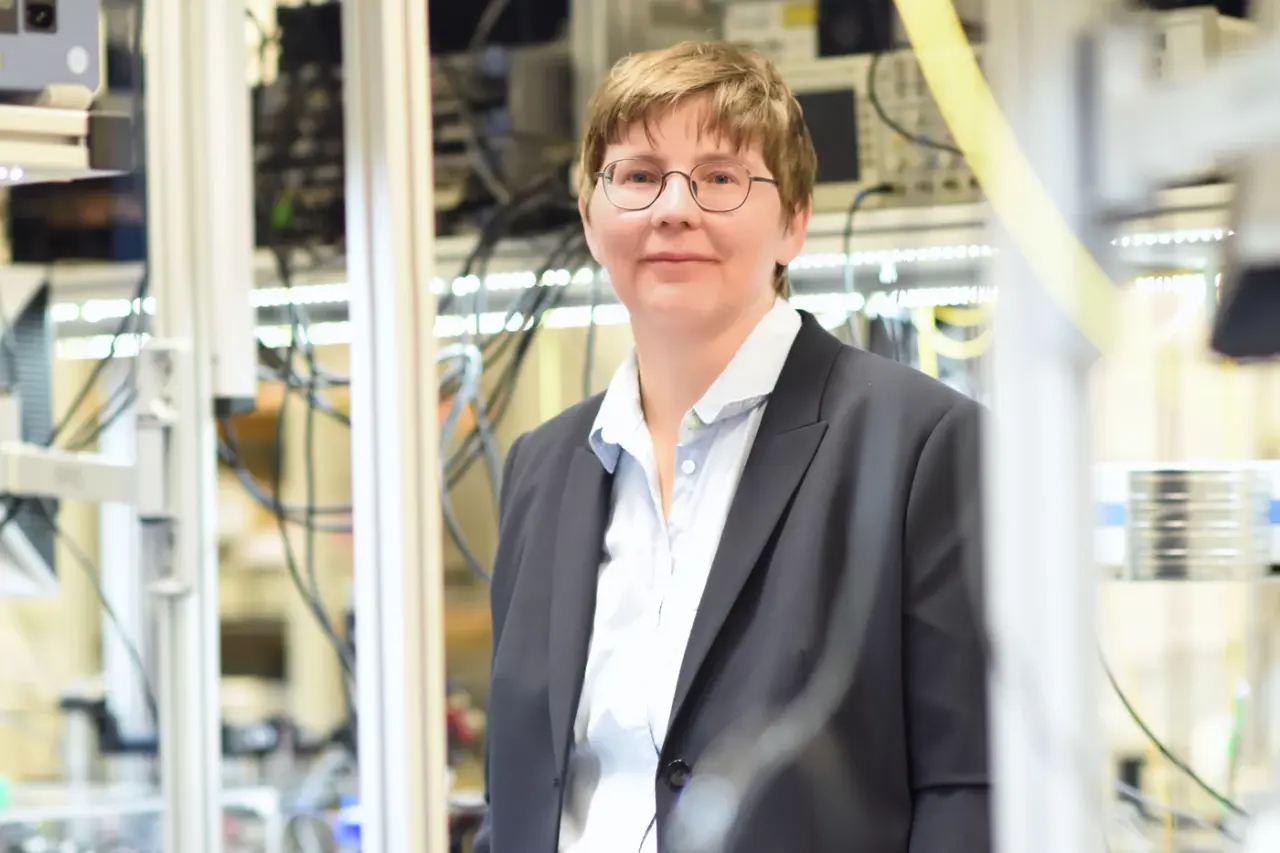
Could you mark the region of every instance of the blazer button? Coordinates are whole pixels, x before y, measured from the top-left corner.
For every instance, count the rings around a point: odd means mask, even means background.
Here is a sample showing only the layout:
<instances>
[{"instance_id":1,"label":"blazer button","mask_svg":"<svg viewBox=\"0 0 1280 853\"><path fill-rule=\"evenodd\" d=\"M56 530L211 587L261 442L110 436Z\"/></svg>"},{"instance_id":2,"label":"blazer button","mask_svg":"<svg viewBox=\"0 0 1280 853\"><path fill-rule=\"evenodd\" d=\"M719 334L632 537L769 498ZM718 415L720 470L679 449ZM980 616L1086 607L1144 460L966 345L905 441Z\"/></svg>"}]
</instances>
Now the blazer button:
<instances>
[{"instance_id":1,"label":"blazer button","mask_svg":"<svg viewBox=\"0 0 1280 853\"><path fill-rule=\"evenodd\" d=\"M676 759L668 763L665 768L665 778L668 785L675 790L681 789L687 785L692 775L692 769L684 760Z\"/></svg>"}]
</instances>

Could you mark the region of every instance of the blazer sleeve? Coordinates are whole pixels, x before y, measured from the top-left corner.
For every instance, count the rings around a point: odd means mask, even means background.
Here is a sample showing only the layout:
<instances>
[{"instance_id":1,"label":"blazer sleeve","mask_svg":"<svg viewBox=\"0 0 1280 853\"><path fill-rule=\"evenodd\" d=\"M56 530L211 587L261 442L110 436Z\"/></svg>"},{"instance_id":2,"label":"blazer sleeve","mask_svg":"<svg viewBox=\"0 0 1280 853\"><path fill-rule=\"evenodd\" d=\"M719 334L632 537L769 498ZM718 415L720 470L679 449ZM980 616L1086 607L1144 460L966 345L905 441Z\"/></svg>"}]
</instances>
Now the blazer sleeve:
<instances>
[{"instance_id":1,"label":"blazer sleeve","mask_svg":"<svg viewBox=\"0 0 1280 853\"><path fill-rule=\"evenodd\" d=\"M507 454L503 467L499 501L499 545L490 586L490 595L493 649L496 653L514 582L512 552L518 548L513 527L514 514L512 504L517 454L524 436L520 436L512 445ZM490 816L486 810L473 842L473 853L492 853L491 828ZM485 753L485 801L487 807L489 800L489 750L486 742Z\"/></svg>"},{"instance_id":2,"label":"blazer sleeve","mask_svg":"<svg viewBox=\"0 0 1280 853\"><path fill-rule=\"evenodd\" d=\"M911 486L904 534L904 674L907 730L913 807L910 853L988 853L992 848L988 738L987 659L982 581L983 525L980 454L982 407L967 399L954 404L939 421L924 445Z\"/></svg>"}]
</instances>

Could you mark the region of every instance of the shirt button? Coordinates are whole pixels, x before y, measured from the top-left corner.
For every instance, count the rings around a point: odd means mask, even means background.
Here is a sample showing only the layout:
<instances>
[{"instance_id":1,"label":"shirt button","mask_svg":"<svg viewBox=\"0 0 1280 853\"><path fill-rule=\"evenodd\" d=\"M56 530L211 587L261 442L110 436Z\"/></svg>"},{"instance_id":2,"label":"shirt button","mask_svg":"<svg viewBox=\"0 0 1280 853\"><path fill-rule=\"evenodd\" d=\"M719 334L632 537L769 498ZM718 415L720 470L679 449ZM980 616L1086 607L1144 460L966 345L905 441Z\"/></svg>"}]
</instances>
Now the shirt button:
<instances>
[{"instance_id":1,"label":"shirt button","mask_svg":"<svg viewBox=\"0 0 1280 853\"><path fill-rule=\"evenodd\" d=\"M697 469L697 464L691 459L686 459L681 466L681 471L686 475L693 475Z\"/></svg>"},{"instance_id":2,"label":"shirt button","mask_svg":"<svg viewBox=\"0 0 1280 853\"><path fill-rule=\"evenodd\" d=\"M692 769L688 763L680 759L676 759L666 765L663 774L668 785L674 790L680 790L688 784L692 775Z\"/></svg>"}]
</instances>

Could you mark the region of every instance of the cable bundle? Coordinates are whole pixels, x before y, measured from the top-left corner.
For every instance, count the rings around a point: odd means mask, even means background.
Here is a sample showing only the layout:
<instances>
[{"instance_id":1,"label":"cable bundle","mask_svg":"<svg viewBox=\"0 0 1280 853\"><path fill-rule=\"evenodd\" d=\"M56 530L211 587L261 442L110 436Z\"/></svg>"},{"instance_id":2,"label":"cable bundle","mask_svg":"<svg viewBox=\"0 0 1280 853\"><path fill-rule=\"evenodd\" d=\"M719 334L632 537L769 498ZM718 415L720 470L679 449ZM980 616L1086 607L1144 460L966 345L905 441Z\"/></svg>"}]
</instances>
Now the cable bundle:
<instances>
[{"instance_id":1,"label":"cable bundle","mask_svg":"<svg viewBox=\"0 0 1280 853\"><path fill-rule=\"evenodd\" d=\"M441 503L445 528L474 576L488 580L487 568L466 540L454 510L451 492L477 461L482 463L495 504L500 490L501 454L494 430L507 414L522 370L545 315L563 299L564 288L543 283L549 271L580 266L589 259L580 227L575 225L553 235L552 248L537 272L535 285L520 292L508 310L499 332L483 334L479 323L489 298L484 282L491 259L505 237L524 220L573 207L567 187L559 177L552 175L516 195L491 218L459 274L481 282L476 290L464 297L449 292L441 299L439 311L470 314L474 320L459 340L441 347L438 356L443 417L440 435L443 475ZM335 375L320 366L307 332L310 322L305 308L289 298L287 308L291 334L283 350L260 345L261 378L285 385L276 427L274 462L270 484L260 482L245 466L232 421L220 422L219 458L259 505L275 516L284 542L287 574L336 652L347 680L349 702L353 708L354 650L349 638L343 639L320 600L315 563L315 533L351 532L351 505L320 505L316 500L315 455L315 419L318 414L348 426L351 420L328 400L329 390L350 386L350 377ZM305 403L303 498L298 504L281 500L283 451L292 396ZM290 255L282 249L275 252L280 281L287 292L295 278ZM299 556L289 535L290 526L305 530L305 543ZM461 434L460 425L464 414L471 414L470 430Z\"/></svg>"}]
</instances>

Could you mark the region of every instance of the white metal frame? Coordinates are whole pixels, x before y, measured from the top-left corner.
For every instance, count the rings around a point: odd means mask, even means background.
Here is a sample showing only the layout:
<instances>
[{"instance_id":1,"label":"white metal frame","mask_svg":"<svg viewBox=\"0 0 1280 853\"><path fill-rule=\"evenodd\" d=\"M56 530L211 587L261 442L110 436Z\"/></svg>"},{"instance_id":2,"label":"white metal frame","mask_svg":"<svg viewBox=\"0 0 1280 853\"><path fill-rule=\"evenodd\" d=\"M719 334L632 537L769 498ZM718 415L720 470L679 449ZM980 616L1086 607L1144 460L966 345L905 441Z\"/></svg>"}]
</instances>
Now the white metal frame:
<instances>
[{"instance_id":1,"label":"white metal frame","mask_svg":"<svg viewBox=\"0 0 1280 853\"><path fill-rule=\"evenodd\" d=\"M1013 853L1080 853L1102 847L1102 770L1095 639L1096 579L1093 572L1087 370L1095 355L1038 281L1031 264L995 220L999 249L989 270L989 281L1000 289L993 361L995 412L988 438L988 570L986 586L993 654L991 728L997 850ZM988 0L986 68L1006 118L1066 223L1088 243L1093 222L1086 198L1082 138L1080 45L1085 34L1104 20L1105 0Z\"/></svg>"},{"instance_id":2,"label":"white metal frame","mask_svg":"<svg viewBox=\"0 0 1280 853\"><path fill-rule=\"evenodd\" d=\"M1087 369L1095 355L1065 314L1051 303L1018 246L1005 239L989 273L1001 292L995 364L996 412L988 445L993 484L989 499L991 524L988 595L995 667L992 678L993 744L998 850L1074 853L1103 847L1102 766L1099 755L1095 615L1096 577L1090 537ZM1280 137L1280 119L1261 97L1280 72L1276 33L1196 79L1169 85L1151 85L1144 77L1147 42L1133 28L1109 26L1103 0L989 0L987 62L1007 119L1066 222L1103 263L1116 257L1105 229L1111 216L1149 209L1159 184L1221 159L1249 162L1241 180L1280 179L1274 144ZM1260 247L1247 241L1235 247L1245 261L1274 262L1280 227L1280 205L1248 210L1261 218L1235 225L1266 236ZM1098 49L1089 60L1096 88L1090 92L1082 60L1087 36Z\"/></svg>"},{"instance_id":3,"label":"white metal frame","mask_svg":"<svg viewBox=\"0 0 1280 853\"><path fill-rule=\"evenodd\" d=\"M353 407L352 439L358 704L363 848L400 853L441 853L448 849L447 798L448 786L443 634L444 606L439 502L438 407L434 328L432 167L426 5L419 0L374 0L343 4L347 169L348 275L351 288Z\"/></svg>"},{"instance_id":4,"label":"white metal frame","mask_svg":"<svg viewBox=\"0 0 1280 853\"><path fill-rule=\"evenodd\" d=\"M219 396L247 386L234 379L218 353L253 343L243 339L244 325L233 320L247 298L252 276L250 231L230 225L249 217L248 94L245 82L244 4L202 0L188 3L148 3L146 10L143 47L148 64L146 99L148 269L156 302L152 337L137 365L139 516L143 523L144 576L154 577L162 793L165 800L163 849L188 853L216 853L222 849L219 614L216 513L217 490L214 403ZM255 360L240 354L230 368L254 369ZM230 328L225 347L213 340ZM210 321L215 317L231 326L220 328Z\"/></svg>"}]
</instances>

